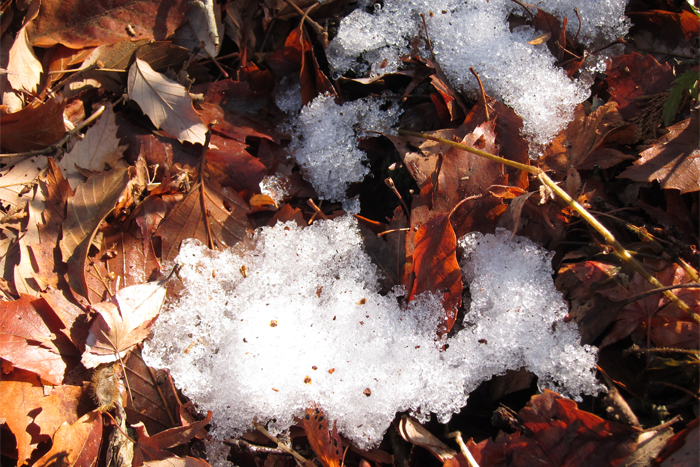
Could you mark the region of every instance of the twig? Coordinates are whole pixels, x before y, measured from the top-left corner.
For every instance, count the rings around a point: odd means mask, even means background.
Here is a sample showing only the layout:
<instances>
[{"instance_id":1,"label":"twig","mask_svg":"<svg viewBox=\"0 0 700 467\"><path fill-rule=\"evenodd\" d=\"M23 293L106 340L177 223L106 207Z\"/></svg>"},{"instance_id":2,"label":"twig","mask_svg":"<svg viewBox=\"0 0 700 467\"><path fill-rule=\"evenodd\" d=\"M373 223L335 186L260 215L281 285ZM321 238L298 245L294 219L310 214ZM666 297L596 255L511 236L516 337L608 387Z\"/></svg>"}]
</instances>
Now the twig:
<instances>
[{"instance_id":1,"label":"twig","mask_svg":"<svg viewBox=\"0 0 700 467\"><path fill-rule=\"evenodd\" d=\"M406 215L410 217L410 211L407 206L401 195L396 188L393 180L390 176L385 179L385 184L390 188L400 201Z\"/></svg>"},{"instance_id":2,"label":"twig","mask_svg":"<svg viewBox=\"0 0 700 467\"><path fill-rule=\"evenodd\" d=\"M97 119L105 110L105 106L100 106L93 114L72 130L68 131L65 137L58 142L51 145L43 149L11 154L0 154L0 158L18 157L48 154L59 149L64 144L74 135L79 131Z\"/></svg>"},{"instance_id":3,"label":"twig","mask_svg":"<svg viewBox=\"0 0 700 467\"><path fill-rule=\"evenodd\" d=\"M486 121L490 121L490 117L486 95L482 82L479 76L472 67L469 67L470 72L474 75L478 82L480 90L482 100L483 100L485 112L485 117Z\"/></svg>"},{"instance_id":4,"label":"twig","mask_svg":"<svg viewBox=\"0 0 700 467\"><path fill-rule=\"evenodd\" d=\"M578 29L574 39L575 44L576 43L578 43L578 39L582 24L582 20L578 10L578 8L574 7L574 11L578 19L579 25L578 24Z\"/></svg>"},{"instance_id":5,"label":"twig","mask_svg":"<svg viewBox=\"0 0 700 467\"><path fill-rule=\"evenodd\" d=\"M433 47L428 31L424 13L421 13L420 15L422 19L424 29L427 43L430 51L433 62L436 62L436 57L434 52Z\"/></svg>"},{"instance_id":6,"label":"twig","mask_svg":"<svg viewBox=\"0 0 700 467\"><path fill-rule=\"evenodd\" d=\"M469 450L464 442L460 431L456 431L448 434L448 438L455 438L455 440L459 446L461 451L463 455L466 459L471 467L479 467L479 465Z\"/></svg>"},{"instance_id":7,"label":"twig","mask_svg":"<svg viewBox=\"0 0 700 467\"><path fill-rule=\"evenodd\" d=\"M321 3L316 3L310 6L305 13L297 4L289 0L284 0L287 4L293 8L298 14L302 16L302 23L307 22L318 36L323 44L325 49L328 45L328 33L325 28L321 26L307 15Z\"/></svg>"},{"instance_id":8,"label":"twig","mask_svg":"<svg viewBox=\"0 0 700 467\"><path fill-rule=\"evenodd\" d=\"M533 13L527 8L528 7L518 0L511 0L515 3L522 7L527 13L530 17L530 18L533 22L535 19Z\"/></svg>"},{"instance_id":9,"label":"twig","mask_svg":"<svg viewBox=\"0 0 700 467\"><path fill-rule=\"evenodd\" d=\"M277 438L271 435L261 424L255 423L254 425L256 429L271 440L277 444L280 449L293 456L297 460L304 464L308 461L305 458L282 442Z\"/></svg>"},{"instance_id":10,"label":"twig","mask_svg":"<svg viewBox=\"0 0 700 467\"><path fill-rule=\"evenodd\" d=\"M307 201L307 203L315 212L314 216L316 215L320 216L323 220L328 220L328 218L314 202L310 197ZM313 221L313 217L312 217L309 222L310 225Z\"/></svg>"},{"instance_id":11,"label":"twig","mask_svg":"<svg viewBox=\"0 0 700 467\"><path fill-rule=\"evenodd\" d=\"M502 164L527 172L535 176L546 186L561 198L597 231L621 258L625 261L647 281L657 288L664 288L665 286L652 276L642 264L634 258L630 252L616 240L612 233L566 192L561 188L541 169L509 160L464 144L426 134L404 130L398 130L399 135L413 136L435 141L452 146ZM691 317L696 323L700 324L700 315L694 312L670 290L664 290L662 293L677 306Z\"/></svg>"}]
</instances>

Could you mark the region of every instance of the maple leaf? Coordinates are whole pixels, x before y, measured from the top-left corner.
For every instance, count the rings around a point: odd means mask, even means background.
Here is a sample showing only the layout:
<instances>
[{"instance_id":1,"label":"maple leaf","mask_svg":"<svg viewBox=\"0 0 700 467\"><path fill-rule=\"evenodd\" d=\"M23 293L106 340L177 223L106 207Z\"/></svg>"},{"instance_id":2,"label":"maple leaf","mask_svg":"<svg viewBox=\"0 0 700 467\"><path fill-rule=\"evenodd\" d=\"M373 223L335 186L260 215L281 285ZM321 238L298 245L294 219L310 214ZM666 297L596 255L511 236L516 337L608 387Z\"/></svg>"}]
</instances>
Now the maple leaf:
<instances>
[{"instance_id":1,"label":"maple leaf","mask_svg":"<svg viewBox=\"0 0 700 467\"><path fill-rule=\"evenodd\" d=\"M192 99L184 86L153 70L146 61L137 58L130 69L128 80L128 93L131 99L138 103L141 108L157 128L160 128L172 135L182 142L186 141L203 144L205 140L207 129L192 105Z\"/></svg>"},{"instance_id":2,"label":"maple leaf","mask_svg":"<svg viewBox=\"0 0 700 467\"><path fill-rule=\"evenodd\" d=\"M174 32L176 28L186 21L186 14L190 8L192 2L185 0L42 0L38 16L27 25L28 33L32 46L49 47L58 43L74 49L111 44L124 40L147 39L163 40Z\"/></svg>"},{"instance_id":3,"label":"maple leaf","mask_svg":"<svg viewBox=\"0 0 700 467\"><path fill-rule=\"evenodd\" d=\"M651 147L641 153L641 158L618 176L638 181L658 181L663 189L678 189L682 193L694 192L700 190L700 151L699 146L700 140L697 129L700 125L700 120L696 111L691 118L678 123L668 128L669 133L652 143Z\"/></svg>"},{"instance_id":4,"label":"maple leaf","mask_svg":"<svg viewBox=\"0 0 700 467\"><path fill-rule=\"evenodd\" d=\"M116 361L123 357L130 349L147 337L151 327L159 313L167 292L160 281L122 288L110 302L103 302L92 306L99 313L92 325L86 341L86 348L82 358L82 363L88 368L93 368L101 364Z\"/></svg>"}]
</instances>

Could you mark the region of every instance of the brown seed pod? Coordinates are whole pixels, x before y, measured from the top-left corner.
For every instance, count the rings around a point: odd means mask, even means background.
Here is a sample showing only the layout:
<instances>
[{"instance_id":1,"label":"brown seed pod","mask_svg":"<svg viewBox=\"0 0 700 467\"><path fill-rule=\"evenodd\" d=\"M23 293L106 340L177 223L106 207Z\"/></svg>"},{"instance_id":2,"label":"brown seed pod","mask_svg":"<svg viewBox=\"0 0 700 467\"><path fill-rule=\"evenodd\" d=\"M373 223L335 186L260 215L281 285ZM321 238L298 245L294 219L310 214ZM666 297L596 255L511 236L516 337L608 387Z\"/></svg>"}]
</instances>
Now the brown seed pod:
<instances>
[{"instance_id":1,"label":"brown seed pod","mask_svg":"<svg viewBox=\"0 0 700 467\"><path fill-rule=\"evenodd\" d=\"M93 372L92 381L90 386L93 399L97 405L100 412L107 412L116 406L120 401L120 394L119 387L121 376L121 369L118 363L101 365Z\"/></svg>"}]
</instances>

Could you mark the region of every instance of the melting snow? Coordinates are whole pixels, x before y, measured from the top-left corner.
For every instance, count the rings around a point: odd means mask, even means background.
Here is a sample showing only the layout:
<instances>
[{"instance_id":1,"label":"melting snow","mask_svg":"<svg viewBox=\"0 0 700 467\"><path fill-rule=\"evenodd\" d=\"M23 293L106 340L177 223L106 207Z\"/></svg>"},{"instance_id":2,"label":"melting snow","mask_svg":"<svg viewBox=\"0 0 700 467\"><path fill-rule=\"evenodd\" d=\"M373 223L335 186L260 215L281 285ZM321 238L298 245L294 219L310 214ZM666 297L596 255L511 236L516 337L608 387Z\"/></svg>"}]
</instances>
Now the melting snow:
<instances>
[{"instance_id":1,"label":"melting snow","mask_svg":"<svg viewBox=\"0 0 700 467\"><path fill-rule=\"evenodd\" d=\"M397 412L409 410L422 421L434 412L443 423L466 404L468 394L482 382L509 369L525 367L539 376L539 384L573 396L600 390L594 375L596 359L594 348L582 345L575 324L563 322L568 308L553 285L550 254L523 237L511 239L508 231L492 235L471 234L460 240L467 253L461 264L472 293L472 302L461 331L445 341L435 342L436 317L443 313L439 300L426 294L402 310L397 301L398 291L385 297L378 293L378 273L364 249L356 221L348 216L335 221L319 221L303 230L292 222L258 230L251 250L214 252L192 240L185 242L178 257L184 288L183 295L158 317L152 340L145 345L144 358L149 365L169 368L179 386L203 410L214 410L214 435L222 439L251 429L254 420L265 423L274 434L285 430L314 402L323 408L329 418L338 421L338 430L364 449L377 444ZM450 345L446 351L439 350L446 343Z\"/></svg>"}]
</instances>

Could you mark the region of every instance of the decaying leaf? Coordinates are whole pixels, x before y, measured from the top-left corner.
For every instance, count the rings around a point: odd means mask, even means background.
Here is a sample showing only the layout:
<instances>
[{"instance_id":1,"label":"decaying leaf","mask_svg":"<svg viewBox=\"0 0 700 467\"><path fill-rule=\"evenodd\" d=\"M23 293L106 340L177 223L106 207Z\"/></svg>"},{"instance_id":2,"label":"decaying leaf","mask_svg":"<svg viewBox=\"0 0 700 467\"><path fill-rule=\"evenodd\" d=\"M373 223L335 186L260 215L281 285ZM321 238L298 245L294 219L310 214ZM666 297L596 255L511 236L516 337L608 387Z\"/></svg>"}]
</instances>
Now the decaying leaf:
<instances>
[{"instance_id":1,"label":"decaying leaf","mask_svg":"<svg viewBox=\"0 0 700 467\"><path fill-rule=\"evenodd\" d=\"M209 411L205 419L199 421L188 425L172 428L150 437L143 424L135 424L134 428L137 434L137 441L134 451L134 467L139 467L146 461L153 461L162 460L173 457L173 454L165 450L185 443L194 437L201 438L206 434L205 425L210 423L213 412Z\"/></svg>"},{"instance_id":2,"label":"decaying leaf","mask_svg":"<svg viewBox=\"0 0 700 467\"><path fill-rule=\"evenodd\" d=\"M700 155L698 129L700 122L698 113L694 113L692 118L678 123L668 128L669 133L663 136L653 143L652 147L642 152L639 160L635 161L634 165L618 176L638 181L658 181L663 189L678 189L682 193L694 192L700 190Z\"/></svg>"},{"instance_id":3,"label":"decaying leaf","mask_svg":"<svg viewBox=\"0 0 700 467\"><path fill-rule=\"evenodd\" d=\"M19 31L9 52L9 61L7 66L8 80L14 89L18 91L26 91L30 93L36 92L41 76L43 70L42 63L38 60L28 39L26 22L34 18L38 13L40 2L33 2L25 18L25 25Z\"/></svg>"},{"instance_id":4,"label":"decaying leaf","mask_svg":"<svg viewBox=\"0 0 700 467\"><path fill-rule=\"evenodd\" d=\"M343 455L343 449L342 442L338 434L335 423L332 432L329 432L328 424L328 420L320 409L316 408L314 409L306 409L302 424L308 440L318 459L323 467L340 467Z\"/></svg>"},{"instance_id":5,"label":"decaying leaf","mask_svg":"<svg viewBox=\"0 0 700 467\"><path fill-rule=\"evenodd\" d=\"M200 144L204 143L207 129L192 105L192 99L184 86L153 70L148 63L137 58L129 70L128 92L131 99L138 103L141 108L157 128L161 128L182 142L186 141Z\"/></svg>"},{"instance_id":6,"label":"decaying leaf","mask_svg":"<svg viewBox=\"0 0 700 467\"><path fill-rule=\"evenodd\" d=\"M165 297L166 289L160 281L122 288L110 302L103 302L92 306L99 313L93 323L87 338L85 351L82 358L82 363L88 368L93 368L100 364L113 362L124 356L126 352L146 338L155 319L158 315Z\"/></svg>"},{"instance_id":7,"label":"decaying leaf","mask_svg":"<svg viewBox=\"0 0 700 467\"><path fill-rule=\"evenodd\" d=\"M129 179L129 171L125 168L117 168L112 170L94 175L78 187L74 196L68 202L66 219L63 225L63 237L60 243L63 260L68 264L68 281L72 289L81 295L88 297L84 266L92 240L100 224L114 208L127 186Z\"/></svg>"}]
</instances>

